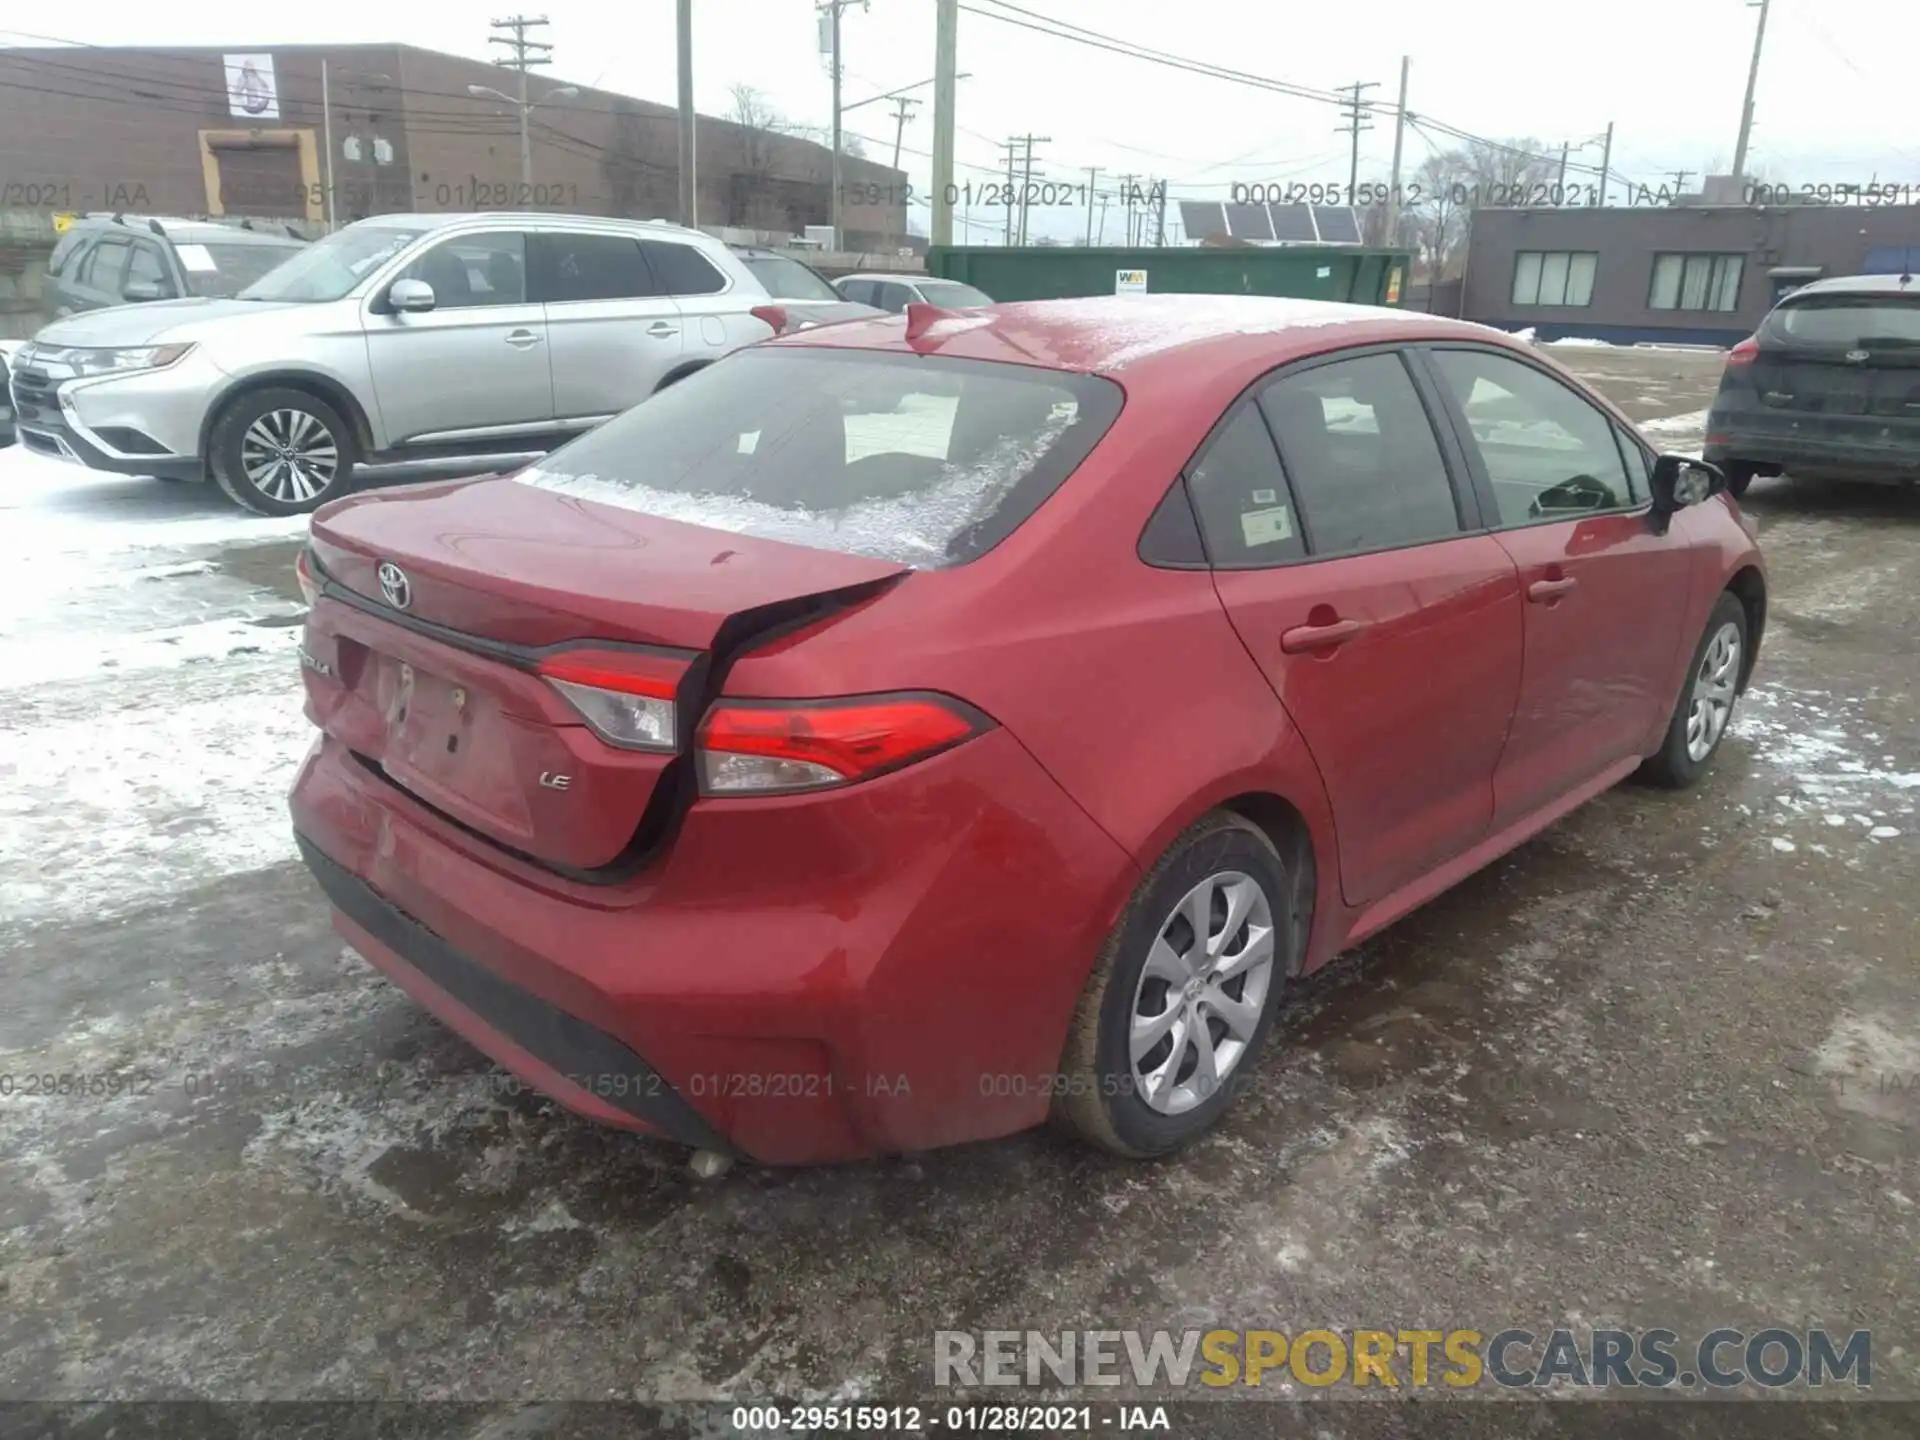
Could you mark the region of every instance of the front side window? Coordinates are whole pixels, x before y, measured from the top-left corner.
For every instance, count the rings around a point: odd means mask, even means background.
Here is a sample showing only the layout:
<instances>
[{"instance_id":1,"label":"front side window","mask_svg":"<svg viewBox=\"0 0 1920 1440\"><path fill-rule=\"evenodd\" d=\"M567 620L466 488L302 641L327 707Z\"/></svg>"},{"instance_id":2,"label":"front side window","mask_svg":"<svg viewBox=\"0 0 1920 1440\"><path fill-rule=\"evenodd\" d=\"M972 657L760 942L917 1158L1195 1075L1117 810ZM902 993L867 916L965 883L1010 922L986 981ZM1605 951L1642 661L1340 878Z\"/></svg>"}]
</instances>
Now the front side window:
<instances>
[{"instance_id":1,"label":"front side window","mask_svg":"<svg viewBox=\"0 0 1920 1440\"><path fill-rule=\"evenodd\" d=\"M902 284L891 282L881 282L876 285L877 298L874 302L878 307L894 313L901 313L916 299L914 292Z\"/></svg>"},{"instance_id":2,"label":"front side window","mask_svg":"<svg viewBox=\"0 0 1920 1440\"><path fill-rule=\"evenodd\" d=\"M1653 263L1649 307L1656 310L1711 312L1730 312L1736 310L1745 257L1739 254L1657 254Z\"/></svg>"},{"instance_id":3,"label":"front side window","mask_svg":"<svg viewBox=\"0 0 1920 1440\"><path fill-rule=\"evenodd\" d=\"M1560 382L1514 359L1478 351L1438 350L1432 354L1443 383L1461 408L1490 482L1501 526L1517 526L1574 515L1625 508L1633 504L1633 493L1610 419Z\"/></svg>"},{"instance_id":4,"label":"front side window","mask_svg":"<svg viewBox=\"0 0 1920 1440\"><path fill-rule=\"evenodd\" d=\"M300 249L259 279L239 290L235 298L248 301L321 303L342 299L385 263L421 237L421 230L396 226L354 224Z\"/></svg>"},{"instance_id":5,"label":"front side window","mask_svg":"<svg viewBox=\"0 0 1920 1440\"><path fill-rule=\"evenodd\" d=\"M1223 567L1256 567L1295 559L1304 554L1304 543L1273 442L1256 404L1243 405L1213 437L1199 460L1188 469L1188 488L1212 564Z\"/></svg>"},{"instance_id":6,"label":"front side window","mask_svg":"<svg viewBox=\"0 0 1920 1440\"><path fill-rule=\"evenodd\" d=\"M517 232L460 235L439 243L411 262L399 278L422 280L434 291L436 310L525 304L527 299L525 237Z\"/></svg>"},{"instance_id":7,"label":"front side window","mask_svg":"<svg viewBox=\"0 0 1920 1440\"><path fill-rule=\"evenodd\" d=\"M132 248L127 242L108 240L97 246L83 273L82 282L91 288L118 297L122 292L128 271Z\"/></svg>"},{"instance_id":8,"label":"front side window","mask_svg":"<svg viewBox=\"0 0 1920 1440\"><path fill-rule=\"evenodd\" d=\"M975 288L959 282L940 280L924 280L919 283L920 293L927 302L946 309L972 308L990 305L994 303L989 296Z\"/></svg>"},{"instance_id":9,"label":"front side window","mask_svg":"<svg viewBox=\"0 0 1920 1440\"><path fill-rule=\"evenodd\" d=\"M517 474L520 482L641 513L731 532L932 568L964 563L997 544L1023 522L1090 452L1121 409L1120 388L1101 377L1006 364L858 350L748 348L693 374Z\"/></svg>"},{"instance_id":10,"label":"front side window","mask_svg":"<svg viewBox=\"0 0 1920 1440\"><path fill-rule=\"evenodd\" d=\"M1460 519L1448 473L1424 406L1398 354L1375 354L1325 365L1278 379L1261 392L1260 403L1271 426L1314 556L1324 557L1419 544L1460 533Z\"/></svg>"},{"instance_id":11,"label":"front side window","mask_svg":"<svg viewBox=\"0 0 1920 1440\"><path fill-rule=\"evenodd\" d=\"M539 233L531 237L534 276L533 299L549 303L559 303L657 297L662 293L635 237L611 234Z\"/></svg>"},{"instance_id":12,"label":"front side window","mask_svg":"<svg viewBox=\"0 0 1920 1440\"><path fill-rule=\"evenodd\" d=\"M138 284L152 285L162 298L171 298L174 288L172 280L166 269L164 259L156 246L144 243L136 243L132 247L126 282L128 287Z\"/></svg>"},{"instance_id":13,"label":"front side window","mask_svg":"<svg viewBox=\"0 0 1920 1440\"><path fill-rule=\"evenodd\" d=\"M1592 252L1523 252L1516 254L1512 303L1518 306L1586 307L1591 306L1597 254Z\"/></svg>"}]
</instances>

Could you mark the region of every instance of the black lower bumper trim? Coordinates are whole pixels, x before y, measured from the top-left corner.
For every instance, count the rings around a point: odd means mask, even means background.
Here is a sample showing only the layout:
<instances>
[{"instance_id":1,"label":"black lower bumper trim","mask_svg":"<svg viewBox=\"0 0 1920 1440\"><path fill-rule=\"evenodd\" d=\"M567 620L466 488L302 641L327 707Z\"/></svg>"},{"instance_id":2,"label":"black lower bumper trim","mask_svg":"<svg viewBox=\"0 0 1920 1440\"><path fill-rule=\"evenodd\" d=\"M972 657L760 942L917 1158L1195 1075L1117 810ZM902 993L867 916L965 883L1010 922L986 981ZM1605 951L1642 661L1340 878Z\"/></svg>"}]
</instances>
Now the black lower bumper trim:
<instances>
[{"instance_id":1,"label":"black lower bumper trim","mask_svg":"<svg viewBox=\"0 0 1920 1440\"><path fill-rule=\"evenodd\" d=\"M510 982L460 952L324 854L304 836L295 833L302 857L333 904L347 917L466 1008L535 1057L589 1093L688 1146L725 1151L731 1149L674 1088L623 1042Z\"/></svg>"},{"instance_id":2,"label":"black lower bumper trim","mask_svg":"<svg viewBox=\"0 0 1920 1440\"><path fill-rule=\"evenodd\" d=\"M154 476L176 480L200 480L204 474L203 464L195 457L138 456L116 459L84 439L47 407L37 407L32 415L20 415L15 423L21 430L21 444L42 454L58 454L55 437L73 458L89 469L133 476Z\"/></svg>"}]
</instances>

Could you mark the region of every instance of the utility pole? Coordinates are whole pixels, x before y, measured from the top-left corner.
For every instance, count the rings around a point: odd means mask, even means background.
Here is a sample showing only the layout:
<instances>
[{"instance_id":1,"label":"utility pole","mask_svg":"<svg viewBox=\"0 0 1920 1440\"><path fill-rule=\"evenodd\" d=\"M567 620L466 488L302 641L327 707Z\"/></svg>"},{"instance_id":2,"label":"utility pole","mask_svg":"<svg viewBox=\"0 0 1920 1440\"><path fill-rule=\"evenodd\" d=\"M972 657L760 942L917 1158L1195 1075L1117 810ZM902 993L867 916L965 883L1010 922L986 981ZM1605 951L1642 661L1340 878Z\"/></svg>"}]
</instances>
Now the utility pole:
<instances>
[{"instance_id":1,"label":"utility pole","mask_svg":"<svg viewBox=\"0 0 1920 1440\"><path fill-rule=\"evenodd\" d=\"M1682 170L1669 172L1674 178L1676 187L1674 196L1670 204L1676 203L1680 195L1684 192L1686 181L1693 172Z\"/></svg>"},{"instance_id":2,"label":"utility pole","mask_svg":"<svg viewBox=\"0 0 1920 1440\"><path fill-rule=\"evenodd\" d=\"M530 138L530 107L528 95L528 74L531 66L551 63L551 44L528 39L528 30L545 28L550 23L545 16L533 17L520 15L491 22L490 28L509 33L490 37L490 43L506 45L513 51L513 58L501 63L517 71L521 184L529 188L532 182L532 168Z\"/></svg>"},{"instance_id":3,"label":"utility pole","mask_svg":"<svg viewBox=\"0 0 1920 1440\"><path fill-rule=\"evenodd\" d=\"M936 75L935 80L931 240L934 245L951 245L953 237L956 78L957 72L957 20L959 0L938 0L936 23Z\"/></svg>"},{"instance_id":4,"label":"utility pole","mask_svg":"<svg viewBox=\"0 0 1920 1440\"><path fill-rule=\"evenodd\" d=\"M1372 128L1371 103L1362 99L1363 90L1377 88L1377 82L1356 82L1347 86L1337 87L1341 93L1351 93L1351 98L1341 107L1348 123L1336 129L1336 133L1347 133L1351 135L1350 177L1346 203L1352 207L1356 190L1360 135L1363 130Z\"/></svg>"},{"instance_id":5,"label":"utility pole","mask_svg":"<svg viewBox=\"0 0 1920 1440\"><path fill-rule=\"evenodd\" d=\"M1003 234L1003 245L1010 248L1013 243L1013 225L1015 190L1015 164L1020 143L1017 137L1008 140L1002 147L1005 154L1007 176L1004 194L1005 208L1005 218Z\"/></svg>"},{"instance_id":6,"label":"utility pole","mask_svg":"<svg viewBox=\"0 0 1920 1440\"><path fill-rule=\"evenodd\" d=\"M695 128L697 121L694 101L692 53L692 0L677 0L678 128L678 194L680 224L692 228L698 226Z\"/></svg>"},{"instance_id":7,"label":"utility pole","mask_svg":"<svg viewBox=\"0 0 1920 1440\"><path fill-rule=\"evenodd\" d=\"M1026 246L1028 231L1028 217L1034 157L1033 148L1036 143L1051 143L1051 137L1035 136L1030 133L1019 138L1024 150L1021 187L1019 197L1019 215L1018 244Z\"/></svg>"},{"instance_id":8,"label":"utility pole","mask_svg":"<svg viewBox=\"0 0 1920 1440\"><path fill-rule=\"evenodd\" d=\"M830 55L832 90L831 167L831 195L830 218L833 251L839 252L842 246L842 81L843 77L841 27L842 12L850 5L857 3L866 9L866 0L824 0L818 8L829 17L831 38Z\"/></svg>"},{"instance_id":9,"label":"utility pole","mask_svg":"<svg viewBox=\"0 0 1920 1440\"><path fill-rule=\"evenodd\" d=\"M1407 102L1410 62L1410 57L1402 56L1398 102L1397 106L1384 243L1389 247L1397 246L1401 212L1401 178L1404 134L1408 117Z\"/></svg>"},{"instance_id":10,"label":"utility pole","mask_svg":"<svg viewBox=\"0 0 1920 1440\"><path fill-rule=\"evenodd\" d=\"M1165 235L1166 202L1167 196L1167 181L1163 178L1155 182L1157 194L1156 247L1164 247L1166 242Z\"/></svg>"},{"instance_id":11,"label":"utility pole","mask_svg":"<svg viewBox=\"0 0 1920 1440\"><path fill-rule=\"evenodd\" d=\"M1089 167L1088 173L1087 202L1086 246L1091 247L1093 243L1094 203L1099 167Z\"/></svg>"},{"instance_id":12,"label":"utility pole","mask_svg":"<svg viewBox=\"0 0 1920 1440\"><path fill-rule=\"evenodd\" d=\"M1563 195L1570 148L1570 142L1563 142L1559 162L1557 181L1557 193Z\"/></svg>"},{"instance_id":13,"label":"utility pole","mask_svg":"<svg viewBox=\"0 0 1920 1440\"><path fill-rule=\"evenodd\" d=\"M1614 126L1614 122L1609 122L1605 132L1603 144L1603 155L1599 185L1598 202L1601 207L1607 206L1607 195L1610 172L1610 160Z\"/></svg>"},{"instance_id":14,"label":"utility pole","mask_svg":"<svg viewBox=\"0 0 1920 1440\"><path fill-rule=\"evenodd\" d=\"M1732 177L1737 188L1744 182L1745 169L1755 105L1755 98L1769 5L1769 0L1748 0L1749 8L1757 8L1759 13L1732 169Z\"/></svg>"},{"instance_id":15,"label":"utility pole","mask_svg":"<svg viewBox=\"0 0 1920 1440\"><path fill-rule=\"evenodd\" d=\"M1126 208L1126 236L1125 243L1128 248L1134 245L1134 183L1137 177L1130 173L1121 177L1122 195Z\"/></svg>"},{"instance_id":16,"label":"utility pole","mask_svg":"<svg viewBox=\"0 0 1920 1440\"><path fill-rule=\"evenodd\" d=\"M323 56L321 63L322 104L323 116L323 142L327 159L325 173L325 212L327 229L330 234L335 226L335 195L333 141L328 60Z\"/></svg>"},{"instance_id":17,"label":"utility pole","mask_svg":"<svg viewBox=\"0 0 1920 1440\"><path fill-rule=\"evenodd\" d=\"M896 140L893 153L892 167L898 170L904 132L904 128L912 108L917 107L918 101L906 96L894 97L896 109Z\"/></svg>"}]
</instances>

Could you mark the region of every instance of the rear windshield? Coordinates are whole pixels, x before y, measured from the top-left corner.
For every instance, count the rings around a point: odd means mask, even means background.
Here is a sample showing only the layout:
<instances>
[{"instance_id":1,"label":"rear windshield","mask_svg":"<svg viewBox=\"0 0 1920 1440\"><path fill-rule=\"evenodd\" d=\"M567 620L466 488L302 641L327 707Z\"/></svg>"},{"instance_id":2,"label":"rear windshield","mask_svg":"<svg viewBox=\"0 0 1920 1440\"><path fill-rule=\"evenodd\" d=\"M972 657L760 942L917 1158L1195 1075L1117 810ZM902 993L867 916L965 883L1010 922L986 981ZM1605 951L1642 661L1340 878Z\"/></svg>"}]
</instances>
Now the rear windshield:
<instances>
[{"instance_id":1,"label":"rear windshield","mask_svg":"<svg viewBox=\"0 0 1920 1440\"><path fill-rule=\"evenodd\" d=\"M303 249L299 243L280 245L263 243L237 244L206 243L196 244L181 243L176 246L188 284L194 295L231 298Z\"/></svg>"},{"instance_id":2,"label":"rear windshield","mask_svg":"<svg viewBox=\"0 0 1920 1440\"><path fill-rule=\"evenodd\" d=\"M1807 299L1781 305L1768 316L1759 335L1763 342L1810 347L1920 346L1920 294L1911 299L1882 296L1837 296Z\"/></svg>"},{"instance_id":3,"label":"rear windshield","mask_svg":"<svg viewBox=\"0 0 1920 1440\"><path fill-rule=\"evenodd\" d=\"M772 346L748 349L691 376L518 473L522 482L663 518L931 569L966 563L1012 533L1089 453L1122 408L1120 387L1103 378L1024 366L888 353Z\"/></svg>"},{"instance_id":4,"label":"rear windshield","mask_svg":"<svg viewBox=\"0 0 1920 1440\"><path fill-rule=\"evenodd\" d=\"M787 257L745 257L743 262L767 290L771 298L811 301L841 302L844 298L822 278L806 266Z\"/></svg>"},{"instance_id":5,"label":"rear windshield","mask_svg":"<svg viewBox=\"0 0 1920 1440\"><path fill-rule=\"evenodd\" d=\"M942 308L970 308L990 305L994 303L991 297L971 286L951 281L921 280L919 284L919 289L927 302Z\"/></svg>"}]
</instances>

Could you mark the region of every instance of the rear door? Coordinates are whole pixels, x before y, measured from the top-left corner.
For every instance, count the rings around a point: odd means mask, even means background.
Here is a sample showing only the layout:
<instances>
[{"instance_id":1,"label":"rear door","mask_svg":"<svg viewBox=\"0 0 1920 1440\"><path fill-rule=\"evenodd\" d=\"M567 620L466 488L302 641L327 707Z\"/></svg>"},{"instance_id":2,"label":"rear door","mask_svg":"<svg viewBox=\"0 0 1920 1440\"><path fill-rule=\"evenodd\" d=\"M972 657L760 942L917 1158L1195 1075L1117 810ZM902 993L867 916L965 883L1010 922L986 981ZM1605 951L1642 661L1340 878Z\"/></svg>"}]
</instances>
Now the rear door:
<instances>
[{"instance_id":1,"label":"rear door","mask_svg":"<svg viewBox=\"0 0 1920 1440\"><path fill-rule=\"evenodd\" d=\"M1351 905L1377 900L1473 845L1488 832L1493 808L1493 776L1521 680L1522 610L1513 562L1497 541L1479 533L1474 497L1432 427L1431 405L1400 352L1380 350L1336 357L1284 372L1229 415L1187 477L1223 602L1240 636L1303 735L1327 786L1335 817L1343 893Z\"/></svg>"},{"instance_id":2,"label":"rear door","mask_svg":"<svg viewBox=\"0 0 1920 1440\"><path fill-rule=\"evenodd\" d=\"M526 236L516 230L465 233L439 242L408 265L401 277L422 280L434 289L435 308L425 313L377 313L371 305L365 318L368 353L377 404L391 445L465 444L540 432L551 428L554 403L547 351L547 326L540 305L528 298L525 275Z\"/></svg>"},{"instance_id":3,"label":"rear door","mask_svg":"<svg viewBox=\"0 0 1920 1440\"><path fill-rule=\"evenodd\" d=\"M715 360L746 344L768 337L771 328L751 315L752 308L767 301L759 294L743 290L729 274L695 246L650 237L641 246L660 289L676 304L684 326L683 359Z\"/></svg>"},{"instance_id":4,"label":"rear door","mask_svg":"<svg viewBox=\"0 0 1920 1440\"><path fill-rule=\"evenodd\" d=\"M571 428L587 428L623 411L649 395L686 354L685 324L678 305L667 295L635 236L611 232L539 231L532 237L535 296L543 302L551 341L554 407L558 421Z\"/></svg>"},{"instance_id":5,"label":"rear door","mask_svg":"<svg viewBox=\"0 0 1920 1440\"><path fill-rule=\"evenodd\" d=\"M1437 345L1424 353L1465 448L1483 508L1518 569L1525 614L1525 661L1519 702L1495 777L1495 827L1519 819L1630 756L1643 755L1671 712L1677 648L1688 641L1678 622L1687 612L1690 556L1682 525L1657 536L1648 523L1645 472L1638 456L1624 454L1615 422L1563 380L1506 352Z\"/></svg>"}]
</instances>

